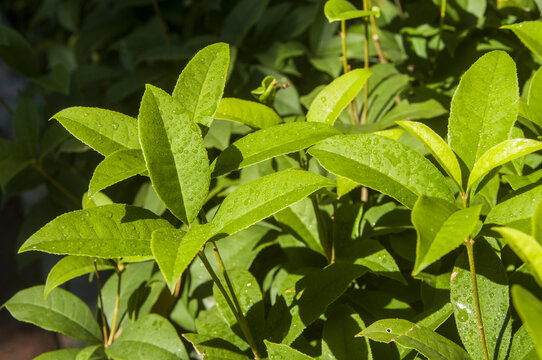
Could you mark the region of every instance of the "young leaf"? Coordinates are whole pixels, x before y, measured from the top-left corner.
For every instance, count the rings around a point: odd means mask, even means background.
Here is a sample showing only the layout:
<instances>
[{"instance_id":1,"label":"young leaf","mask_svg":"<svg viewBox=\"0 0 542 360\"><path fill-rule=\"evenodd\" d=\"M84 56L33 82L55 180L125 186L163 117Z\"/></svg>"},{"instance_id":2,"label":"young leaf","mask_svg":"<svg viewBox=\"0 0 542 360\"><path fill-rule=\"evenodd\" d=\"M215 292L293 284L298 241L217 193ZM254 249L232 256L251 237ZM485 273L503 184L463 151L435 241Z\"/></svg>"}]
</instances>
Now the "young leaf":
<instances>
[{"instance_id":1,"label":"young leaf","mask_svg":"<svg viewBox=\"0 0 542 360\"><path fill-rule=\"evenodd\" d=\"M448 142L453 150L469 169L473 168L474 163L490 148L508 139L509 135L518 115L519 107L519 93L516 67L514 62L509 55L502 51L492 51L482 57L472 65L462 78L452 100L448 128Z\"/></svg>"},{"instance_id":2,"label":"young leaf","mask_svg":"<svg viewBox=\"0 0 542 360\"><path fill-rule=\"evenodd\" d=\"M137 149L129 149L125 150L119 150L108 155L96 168L89 184L89 196L91 197L96 193L108 187L138 174L146 173L147 167L141 150Z\"/></svg>"},{"instance_id":3,"label":"young leaf","mask_svg":"<svg viewBox=\"0 0 542 360\"><path fill-rule=\"evenodd\" d=\"M308 152L317 159L324 168L333 173L350 179L388 195L394 198L411 209L420 195L436 197L454 203L453 193L446 183L444 176L425 158L415 150L406 145L382 136L374 135L358 134L360 135L342 135L329 138L310 148Z\"/></svg>"},{"instance_id":4,"label":"young leaf","mask_svg":"<svg viewBox=\"0 0 542 360\"><path fill-rule=\"evenodd\" d=\"M230 60L229 55L229 46L225 43L217 43L208 46L198 52L189 62L180 75L175 86L172 96L182 105L183 111L191 121L202 125L208 128L210 127L224 90L227 72Z\"/></svg>"},{"instance_id":5,"label":"young leaf","mask_svg":"<svg viewBox=\"0 0 542 360\"><path fill-rule=\"evenodd\" d=\"M315 359L294 349L286 345L273 343L266 340L264 340L265 345L268 351L269 360L281 360L285 359L294 360L313 360Z\"/></svg>"},{"instance_id":6,"label":"young leaf","mask_svg":"<svg viewBox=\"0 0 542 360\"><path fill-rule=\"evenodd\" d=\"M117 112L103 109L87 107L71 107L54 114L51 119L56 119L74 136L78 139L103 155L106 156L118 150L133 149L139 149L138 130L137 119Z\"/></svg>"},{"instance_id":7,"label":"young leaf","mask_svg":"<svg viewBox=\"0 0 542 360\"><path fill-rule=\"evenodd\" d=\"M395 122L402 127L424 144L424 145L431 153L446 172L456 183L462 190L462 178L460 166L455 155L447 143L437 134L425 124L411 121L400 121Z\"/></svg>"},{"instance_id":8,"label":"young leaf","mask_svg":"<svg viewBox=\"0 0 542 360\"><path fill-rule=\"evenodd\" d=\"M517 158L542 149L542 142L529 139L511 139L502 142L490 148L477 159L469 176L467 188L467 193L474 184L494 168Z\"/></svg>"},{"instance_id":9,"label":"young leaf","mask_svg":"<svg viewBox=\"0 0 542 360\"><path fill-rule=\"evenodd\" d=\"M540 286L542 286L542 245L535 238L515 229L506 227L497 227L493 229L501 234L501 235L516 254L516 255L522 259Z\"/></svg>"},{"instance_id":10,"label":"young leaf","mask_svg":"<svg viewBox=\"0 0 542 360\"><path fill-rule=\"evenodd\" d=\"M505 359L507 354L511 336L511 322L509 316L509 291L507 273L499 257L491 246L484 240L478 240L474 247L474 258L479 300L488 352L491 359ZM466 251L458 258L454 267L450 287L450 299L454 309L454 316L458 332L465 347L471 356L476 359L484 357L477 320L477 315L473 295L472 281Z\"/></svg>"},{"instance_id":11,"label":"young leaf","mask_svg":"<svg viewBox=\"0 0 542 360\"><path fill-rule=\"evenodd\" d=\"M145 260L152 257L150 246L151 232L160 228L172 228L171 224L165 220L161 219L153 213L144 209L127 205L113 204L71 212L61 215L40 229L25 242L20 249L19 253L33 250L46 252L54 254L88 256L102 258L114 258L129 257L133 260Z\"/></svg>"},{"instance_id":12,"label":"young leaf","mask_svg":"<svg viewBox=\"0 0 542 360\"><path fill-rule=\"evenodd\" d=\"M151 247L154 256L165 279L170 290L173 292L179 278L209 238L210 225L199 225L195 224L188 233L182 230L174 229L159 229L152 232Z\"/></svg>"},{"instance_id":13,"label":"young leaf","mask_svg":"<svg viewBox=\"0 0 542 360\"><path fill-rule=\"evenodd\" d=\"M501 28L506 29L512 30L516 35L533 53L542 58L542 22L538 21L525 21L520 23L502 26Z\"/></svg>"},{"instance_id":14,"label":"young leaf","mask_svg":"<svg viewBox=\"0 0 542 360\"><path fill-rule=\"evenodd\" d=\"M226 174L234 170L240 169L259 162L281 155L301 150L306 148L328 137L341 133L331 126L326 124L303 122L294 122L278 125L260 130L245 136L231 145L223 151L211 165L212 173L214 177Z\"/></svg>"},{"instance_id":15,"label":"young leaf","mask_svg":"<svg viewBox=\"0 0 542 360\"><path fill-rule=\"evenodd\" d=\"M162 90L148 84L141 103L139 118L139 136L145 160L154 189L160 198L175 216L188 225L193 221L203 204L208 192L210 181L209 161L200 130L178 102Z\"/></svg>"},{"instance_id":16,"label":"young leaf","mask_svg":"<svg viewBox=\"0 0 542 360\"><path fill-rule=\"evenodd\" d=\"M48 275L44 289L44 296L47 297L50 292L55 288L68 281L79 276L90 273L95 271L94 259L88 257L74 256L67 256L58 261L57 263L50 271ZM96 266L98 271L115 269L115 266L110 261L101 259L96 259Z\"/></svg>"},{"instance_id":17,"label":"young leaf","mask_svg":"<svg viewBox=\"0 0 542 360\"><path fill-rule=\"evenodd\" d=\"M514 306L525 325L529 334L535 343L535 347L539 357L542 357L542 302L534 295L527 290L518 285L514 285L511 290Z\"/></svg>"},{"instance_id":18,"label":"young leaf","mask_svg":"<svg viewBox=\"0 0 542 360\"><path fill-rule=\"evenodd\" d=\"M307 121L312 122L323 122L332 125L346 106L354 99L372 73L364 69L356 69L345 74L334 80L321 91L317 95L312 102L307 113Z\"/></svg>"},{"instance_id":19,"label":"young leaf","mask_svg":"<svg viewBox=\"0 0 542 360\"><path fill-rule=\"evenodd\" d=\"M149 314L124 329L118 338L114 341L112 345L106 348L106 354L111 357L117 359L144 360L151 359L176 360L180 359L185 360L189 359L188 355L183 344L179 338L175 329L168 320L158 315L153 314Z\"/></svg>"},{"instance_id":20,"label":"young leaf","mask_svg":"<svg viewBox=\"0 0 542 360\"><path fill-rule=\"evenodd\" d=\"M69 349L64 349L47 352L40 355L34 358L33 360L77 360L77 355L80 351L80 349L78 348L71 348Z\"/></svg>"},{"instance_id":21,"label":"young leaf","mask_svg":"<svg viewBox=\"0 0 542 360\"><path fill-rule=\"evenodd\" d=\"M439 199L422 196L417 201L412 211L412 222L416 230L417 234L416 260L412 274L414 276L430 265L462 244L465 239L474 231L479 221L479 216L481 209L481 205L459 210L452 204L446 201Z\"/></svg>"},{"instance_id":22,"label":"young leaf","mask_svg":"<svg viewBox=\"0 0 542 360\"><path fill-rule=\"evenodd\" d=\"M277 172L244 184L239 187L224 199L213 220L213 233L231 235L301 200L317 190L334 185L333 181L314 173L297 169L289 169Z\"/></svg>"},{"instance_id":23,"label":"young leaf","mask_svg":"<svg viewBox=\"0 0 542 360\"><path fill-rule=\"evenodd\" d=\"M265 105L256 102L233 98L222 98L215 115L215 119L220 119L227 120L243 124L257 129L269 127L281 123L282 121L281 117L271 108Z\"/></svg>"},{"instance_id":24,"label":"young leaf","mask_svg":"<svg viewBox=\"0 0 542 360\"><path fill-rule=\"evenodd\" d=\"M380 9L374 6L372 10L359 10L353 5L349 2L345 0L328 0L325 5L324 9L324 13L329 22L354 19L363 17L367 17L371 15L378 17L380 16Z\"/></svg>"},{"instance_id":25,"label":"young leaf","mask_svg":"<svg viewBox=\"0 0 542 360\"><path fill-rule=\"evenodd\" d=\"M21 321L32 323L42 328L61 333L82 340L92 343L102 343L103 339L101 331L93 315L88 307L84 302L74 295L65 290L58 288L52 290L46 300L44 297L44 286L35 286L20 291L16 294L4 304L13 317Z\"/></svg>"},{"instance_id":26,"label":"young leaf","mask_svg":"<svg viewBox=\"0 0 542 360\"><path fill-rule=\"evenodd\" d=\"M386 343L395 342L404 347L414 349L431 360L446 360L450 359L459 360L469 360L470 358L466 352L458 345L439 334L431 330L406 320L398 319L384 319L374 323L357 335L360 336L365 336L372 340Z\"/></svg>"}]
</instances>

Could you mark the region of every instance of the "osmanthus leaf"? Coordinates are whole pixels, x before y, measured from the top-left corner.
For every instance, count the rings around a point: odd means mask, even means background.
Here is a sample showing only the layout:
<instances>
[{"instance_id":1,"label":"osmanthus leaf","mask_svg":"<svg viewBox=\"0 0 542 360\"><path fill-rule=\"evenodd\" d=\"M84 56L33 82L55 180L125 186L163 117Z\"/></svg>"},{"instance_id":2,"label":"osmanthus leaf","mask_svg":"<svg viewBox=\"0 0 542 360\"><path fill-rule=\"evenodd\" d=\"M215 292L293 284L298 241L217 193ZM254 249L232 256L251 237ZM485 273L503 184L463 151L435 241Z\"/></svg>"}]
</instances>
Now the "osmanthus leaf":
<instances>
[{"instance_id":1,"label":"osmanthus leaf","mask_svg":"<svg viewBox=\"0 0 542 360\"><path fill-rule=\"evenodd\" d=\"M332 181L315 173L297 169L286 169L251 181L240 186L225 198L212 221L213 227L213 234L224 235L231 235L270 216L279 211L301 200L321 188L335 186Z\"/></svg>"},{"instance_id":2,"label":"osmanthus leaf","mask_svg":"<svg viewBox=\"0 0 542 360\"><path fill-rule=\"evenodd\" d=\"M165 279L170 290L173 292L179 278L197 254L199 250L203 247L210 236L211 224L202 225L194 224L189 232L171 228L159 229L152 232L151 247L154 256Z\"/></svg>"},{"instance_id":3,"label":"osmanthus leaf","mask_svg":"<svg viewBox=\"0 0 542 360\"><path fill-rule=\"evenodd\" d=\"M440 198L450 202L454 202L454 196L452 191L448 186L444 177L425 157L409 146L382 136L370 134L359 134L355 135L342 135L331 137L310 148L308 152L319 161L324 168L333 173L350 179L394 198L409 208L413 207L415 202L419 196L424 195Z\"/></svg>"},{"instance_id":4,"label":"osmanthus leaf","mask_svg":"<svg viewBox=\"0 0 542 360\"><path fill-rule=\"evenodd\" d=\"M331 360L353 359L358 358L372 360L373 356L368 339L363 339L354 336L365 328L365 324L359 315L349 305L341 304L326 312L326 320L323 327L322 336L322 359Z\"/></svg>"},{"instance_id":5,"label":"osmanthus leaf","mask_svg":"<svg viewBox=\"0 0 542 360\"><path fill-rule=\"evenodd\" d=\"M471 189L474 184L494 168L517 158L542 149L542 142L530 139L508 139L490 148L477 159L472 169L468 179L467 192Z\"/></svg>"},{"instance_id":6,"label":"osmanthus leaf","mask_svg":"<svg viewBox=\"0 0 542 360\"><path fill-rule=\"evenodd\" d=\"M71 348L69 349L64 349L47 352L40 355L34 358L33 360L77 360L77 355L80 351L82 349L76 348Z\"/></svg>"},{"instance_id":7,"label":"osmanthus leaf","mask_svg":"<svg viewBox=\"0 0 542 360\"><path fill-rule=\"evenodd\" d=\"M334 80L317 94L310 106L307 115L307 121L312 122L321 122L333 125L335 121L343 110L356 96L372 73L368 70L364 69L355 69L341 76Z\"/></svg>"},{"instance_id":8,"label":"osmanthus leaf","mask_svg":"<svg viewBox=\"0 0 542 360\"><path fill-rule=\"evenodd\" d=\"M386 343L395 342L404 347L414 349L431 360L446 360L451 359L462 360L460 359L469 360L470 358L466 352L460 346L441 335L429 329L403 319L383 319L375 322L358 334L358 336L365 336L372 340Z\"/></svg>"},{"instance_id":9,"label":"osmanthus leaf","mask_svg":"<svg viewBox=\"0 0 542 360\"><path fill-rule=\"evenodd\" d=\"M344 177L337 175L336 183L337 185L337 194L338 198L340 198L355 189L356 187L360 186L360 184L354 181Z\"/></svg>"},{"instance_id":10,"label":"osmanthus leaf","mask_svg":"<svg viewBox=\"0 0 542 360\"><path fill-rule=\"evenodd\" d=\"M89 257L77 256L66 256L56 263L54 267L49 272L44 289L44 295L46 298L52 290L62 284L72 279L85 274L91 273L95 271L95 265L94 261L96 261L96 267L99 271L116 269L111 261L102 259L97 259L95 260Z\"/></svg>"},{"instance_id":11,"label":"osmanthus leaf","mask_svg":"<svg viewBox=\"0 0 542 360\"><path fill-rule=\"evenodd\" d=\"M528 94L527 98L527 102L520 101L519 115L533 122L539 126L542 126L542 66L535 73L531 79L529 86Z\"/></svg>"},{"instance_id":12,"label":"osmanthus leaf","mask_svg":"<svg viewBox=\"0 0 542 360\"><path fill-rule=\"evenodd\" d=\"M506 29L512 30L516 35L533 53L542 58L542 22L538 21L526 21L520 23L508 25L501 26L501 28Z\"/></svg>"},{"instance_id":13,"label":"osmanthus leaf","mask_svg":"<svg viewBox=\"0 0 542 360\"><path fill-rule=\"evenodd\" d=\"M349 2L345 0L328 0L325 5L324 9L324 13L326 17L330 23L336 21L346 20L364 17L367 17L371 15L378 17L380 16L380 9L374 6L372 10L361 10L357 9L354 5Z\"/></svg>"},{"instance_id":14,"label":"osmanthus leaf","mask_svg":"<svg viewBox=\"0 0 542 360\"><path fill-rule=\"evenodd\" d=\"M127 149L125 150L118 150L106 156L104 160L96 167L89 184L89 196L92 196L96 193L110 186L136 175L146 173L147 169L142 151L138 149Z\"/></svg>"},{"instance_id":15,"label":"osmanthus leaf","mask_svg":"<svg viewBox=\"0 0 542 360\"><path fill-rule=\"evenodd\" d=\"M234 345L220 338L217 338L211 335L205 335L193 333L184 333L182 336L193 345L198 354L209 360L247 360L247 355L241 350Z\"/></svg>"},{"instance_id":16,"label":"osmanthus leaf","mask_svg":"<svg viewBox=\"0 0 542 360\"><path fill-rule=\"evenodd\" d=\"M177 101L162 90L148 84L141 103L139 118L139 136L145 160L151 181L158 196L175 216L188 225L193 221L203 204L208 192L210 181L209 161L200 130L183 108Z\"/></svg>"},{"instance_id":17,"label":"osmanthus leaf","mask_svg":"<svg viewBox=\"0 0 542 360\"><path fill-rule=\"evenodd\" d=\"M93 346L88 346L82 349L78 352L76 357L75 360L102 360L107 357L104 350L104 346L102 345L91 345Z\"/></svg>"},{"instance_id":18,"label":"osmanthus leaf","mask_svg":"<svg viewBox=\"0 0 542 360\"><path fill-rule=\"evenodd\" d=\"M408 121L398 121L397 124L402 127L420 141L430 152L446 172L456 183L462 190L462 177L460 165L455 155L447 143L437 134L433 130L423 123Z\"/></svg>"},{"instance_id":19,"label":"osmanthus leaf","mask_svg":"<svg viewBox=\"0 0 542 360\"><path fill-rule=\"evenodd\" d=\"M501 260L489 243L480 238L474 245L474 259L480 306L484 328L485 337L490 359L505 360L511 338L512 325L510 319L509 287L506 270L503 265ZM457 329L461 339L468 353L475 359L484 358L478 326L476 309L473 294L472 280L466 250L456 260L451 278L450 289L450 300L454 309L454 316Z\"/></svg>"},{"instance_id":20,"label":"osmanthus leaf","mask_svg":"<svg viewBox=\"0 0 542 360\"><path fill-rule=\"evenodd\" d=\"M242 332L237 332L233 331L232 327L222 316L219 311L218 306L214 306L207 310L200 311L195 321L196 330L198 334L211 336L233 345L238 348L243 350L245 352L249 351L250 347L242 337Z\"/></svg>"},{"instance_id":21,"label":"osmanthus leaf","mask_svg":"<svg viewBox=\"0 0 542 360\"><path fill-rule=\"evenodd\" d=\"M497 227L493 229L499 233L518 257L522 259L531 273L537 281L540 286L542 286L542 244L533 237L519 230L507 227Z\"/></svg>"},{"instance_id":22,"label":"osmanthus leaf","mask_svg":"<svg viewBox=\"0 0 542 360\"><path fill-rule=\"evenodd\" d=\"M533 340L529 334L526 325L524 324L516 331L512 339L510 350L510 355L509 360L535 360L539 359L536 353L536 349ZM512 299L514 303L514 296L512 293Z\"/></svg>"},{"instance_id":23,"label":"osmanthus leaf","mask_svg":"<svg viewBox=\"0 0 542 360\"><path fill-rule=\"evenodd\" d=\"M60 333L91 343L99 343L103 342L101 330L92 313L86 304L76 296L65 290L59 288L53 289L47 298L44 297L44 286L35 286L20 291L16 294L4 304L13 317L20 321L32 323L42 328Z\"/></svg>"},{"instance_id":24,"label":"osmanthus leaf","mask_svg":"<svg viewBox=\"0 0 542 360\"><path fill-rule=\"evenodd\" d=\"M89 196L88 192L83 194L82 201L82 208L84 209L88 209L88 208L100 206L113 204L113 202L108 196L101 192L96 192L93 196Z\"/></svg>"},{"instance_id":25,"label":"osmanthus leaf","mask_svg":"<svg viewBox=\"0 0 542 360\"><path fill-rule=\"evenodd\" d=\"M221 119L240 123L257 129L261 129L282 123L281 117L271 108L263 104L252 101L234 98L222 98L215 115L215 119Z\"/></svg>"},{"instance_id":26,"label":"osmanthus leaf","mask_svg":"<svg viewBox=\"0 0 542 360\"><path fill-rule=\"evenodd\" d=\"M447 111L435 98L420 102L412 103L407 100L403 100L388 112L382 116L382 118L378 120L378 125L382 128L392 127L398 121L408 119L412 120L425 119L430 119L447 114Z\"/></svg>"},{"instance_id":27,"label":"osmanthus leaf","mask_svg":"<svg viewBox=\"0 0 542 360\"><path fill-rule=\"evenodd\" d=\"M539 202L542 201L542 184L539 182L519 189L511 193L491 210L485 220L485 224L501 225L517 229L528 234L532 234L532 217Z\"/></svg>"},{"instance_id":28,"label":"osmanthus leaf","mask_svg":"<svg viewBox=\"0 0 542 360\"><path fill-rule=\"evenodd\" d=\"M519 108L519 92L516 68L514 61L503 51L493 51L484 55L472 65L462 77L452 99L448 129L448 143L457 156L462 160L468 169L472 169L476 161L490 148L508 139L518 114Z\"/></svg>"},{"instance_id":29,"label":"osmanthus leaf","mask_svg":"<svg viewBox=\"0 0 542 360\"><path fill-rule=\"evenodd\" d=\"M0 58L9 66L16 71L25 76L31 77L39 75L40 69L40 65L39 58L35 50L29 42L21 34L7 26L0 25L0 52Z\"/></svg>"},{"instance_id":30,"label":"osmanthus leaf","mask_svg":"<svg viewBox=\"0 0 542 360\"><path fill-rule=\"evenodd\" d=\"M462 244L465 239L474 231L479 221L479 217L481 209L481 205L459 210L455 205L446 201L436 198L421 196L416 203L412 211L412 221L417 233L416 259L412 275L416 275L428 266L435 262Z\"/></svg>"},{"instance_id":31,"label":"osmanthus leaf","mask_svg":"<svg viewBox=\"0 0 542 360\"><path fill-rule=\"evenodd\" d=\"M100 153L106 156L118 150L133 149L140 149L138 137L138 124L137 119L117 112L98 108L86 107L71 107L54 114L51 119L56 119L74 136L81 141Z\"/></svg>"},{"instance_id":32,"label":"osmanthus leaf","mask_svg":"<svg viewBox=\"0 0 542 360\"><path fill-rule=\"evenodd\" d=\"M106 348L106 354L111 357L117 360L143 360L152 359L175 360L181 359L185 360L189 359L187 352L174 327L167 319L155 314L149 314L123 329L119 337L115 339L112 345Z\"/></svg>"},{"instance_id":33,"label":"osmanthus leaf","mask_svg":"<svg viewBox=\"0 0 542 360\"><path fill-rule=\"evenodd\" d=\"M285 359L294 360L314 360L314 358L302 353L299 351L292 348L287 345L274 343L264 340L264 343L266 347L268 352L268 356L269 360L281 360Z\"/></svg>"},{"instance_id":34,"label":"osmanthus leaf","mask_svg":"<svg viewBox=\"0 0 542 360\"><path fill-rule=\"evenodd\" d=\"M22 97L19 101L13 115L13 129L16 142L18 144L25 150L25 154L30 158L35 157L37 145L39 141L39 136L40 116L37 105L30 97Z\"/></svg>"},{"instance_id":35,"label":"osmanthus leaf","mask_svg":"<svg viewBox=\"0 0 542 360\"><path fill-rule=\"evenodd\" d=\"M211 165L212 173L214 177L227 174L232 171L281 155L301 150L313 145L318 142L331 136L341 134L338 130L327 124L304 122L293 122L279 125L266 128L247 135L232 144L221 153Z\"/></svg>"},{"instance_id":36,"label":"osmanthus leaf","mask_svg":"<svg viewBox=\"0 0 542 360\"><path fill-rule=\"evenodd\" d=\"M191 121L202 125L208 128L210 127L224 90L230 58L229 44L223 43L217 43L208 46L198 52L190 61L183 70L180 75L175 86L172 96L182 105L183 111Z\"/></svg>"},{"instance_id":37,"label":"osmanthus leaf","mask_svg":"<svg viewBox=\"0 0 542 360\"><path fill-rule=\"evenodd\" d=\"M516 309L528 332L534 342L536 351L539 357L542 357L542 301L530 292L519 285L513 285L511 290L513 303L515 308Z\"/></svg>"},{"instance_id":38,"label":"osmanthus leaf","mask_svg":"<svg viewBox=\"0 0 542 360\"><path fill-rule=\"evenodd\" d=\"M19 253L33 250L46 252L54 254L86 256L102 258L114 258L129 257L133 261L140 261L152 258L150 245L151 235L154 230L162 228L172 228L171 224L148 210L132 206L119 204L111 204L72 212L61 215L44 226L28 239L19 250Z\"/></svg>"}]
</instances>

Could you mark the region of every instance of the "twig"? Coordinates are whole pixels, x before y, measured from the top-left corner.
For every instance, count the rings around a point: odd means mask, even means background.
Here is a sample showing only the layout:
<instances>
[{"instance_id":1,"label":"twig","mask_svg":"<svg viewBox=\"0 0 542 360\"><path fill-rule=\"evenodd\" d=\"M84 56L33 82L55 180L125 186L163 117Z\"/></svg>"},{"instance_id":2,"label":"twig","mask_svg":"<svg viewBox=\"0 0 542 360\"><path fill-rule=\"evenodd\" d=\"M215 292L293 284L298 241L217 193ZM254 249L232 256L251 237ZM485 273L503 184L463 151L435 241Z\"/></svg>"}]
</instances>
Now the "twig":
<instances>
[{"instance_id":1,"label":"twig","mask_svg":"<svg viewBox=\"0 0 542 360\"><path fill-rule=\"evenodd\" d=\"M108 341L107 324L105 316L105 312L103 302L102 289L101 282L98 270L97 265L96 259L93 260L94 264L95 273L97 281L98 294L101 310L102 325L102 329L104 337L104 346L106 346Z\"/></svg>"}]
</instances>

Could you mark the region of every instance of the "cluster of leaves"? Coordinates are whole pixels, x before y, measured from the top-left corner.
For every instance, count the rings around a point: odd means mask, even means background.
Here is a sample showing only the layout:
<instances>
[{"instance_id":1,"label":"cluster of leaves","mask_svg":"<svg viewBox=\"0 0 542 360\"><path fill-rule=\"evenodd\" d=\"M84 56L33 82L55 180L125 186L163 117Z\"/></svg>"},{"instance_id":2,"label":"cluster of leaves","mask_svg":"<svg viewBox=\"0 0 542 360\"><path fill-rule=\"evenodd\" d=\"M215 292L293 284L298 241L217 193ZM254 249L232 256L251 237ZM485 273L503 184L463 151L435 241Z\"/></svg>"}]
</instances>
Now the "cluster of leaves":
<instances>
[{"instance_id":1,"label":"cluster of leaves","mask_svg":"<svg viewBox=\"0 0 542 360\"><path fill-rule=\"evenodd\" d=\"M344 0L329 0L325 5L309 1L300 6L286 0L273 5L243 0L235 6L222 25L221 41L203 48L186 65L170 94L155 86L147 84L136 117L101 108L80 106L63 109L52 117L80 141L104 157L94 169L80 209L60 215L32 234L19 250L65 255L50 271L45 285L22 290L4 305L15 318L88 342L84 349L65 349L41 355L38 359L188 359L198 353L209 359L314 359L415 359L524 359L542 357L541 334L542 238L539 227L542 220L541 143L536 140L542 127L542 22L531 21L506 26L537 9L535 2L450 2L438 22L438 7L422 6L422 12L436 12L437 25L410 26L420 21L408 6L403 10L388 1L378 1L379 8L359 10ZM16 143L2 142L14 155L1 160L2 174L13 174L1 184L7 190L29 164L78 205L78 198L44 169L44 147L58 158L58 139L46 148L35 126L25 126L37 118L35 105L28 98L16 113ZM76 296L58 286L85 274L95 274L99 290L97 316ZM252 67L270 75L254 93L261 103L222 95L246 88ZM276 79L285 74L307 77L316 72L336 79L321 87L310 80L279 91ZM370 68L342 72L341 47L356 68L360 46L383 62ZM241 42L254 26L256 38L277 37L265 53L243 54ZM161 19L159 2L153 2L157 17L153 18L166 40L172 18ZM365 20L348 28L348 38L342 45L336 26L361 16ZM134 200L116 193L129 181L141 186ZM354 117L366 112L365 125L351 123L347 106L362 103ZM301 74L293 58L306 54L311 67ZM263 19L249 24L237 20L252 11ZM5 44L24 40L3 29ZM379 39L369 44L365 31L372 22L372 31ZM259 65L243 65L242 55L258 58ZM448 123L404 121L446 118L450 104ZM304 34L308 35L310 50L295 39ZM298 25L274 32L283 21ZM517 63L505 51L524 55ZM296 91L306 87L309 95L299 98ZM455 87L459 75L468 67L464 62L473 63ZM314 18L299 15L316 8ZM168 42L163 54L175 53ZM39 84L39 75L24 74ZM100 278L108 272L112 274L102 285ZM366 101L360 90L368 83ZM529 50L512 37L512 31ZM494 35L495 26L506 25ZM39 141L40 158L34 154Z\"/></svg>"}]
</instances>

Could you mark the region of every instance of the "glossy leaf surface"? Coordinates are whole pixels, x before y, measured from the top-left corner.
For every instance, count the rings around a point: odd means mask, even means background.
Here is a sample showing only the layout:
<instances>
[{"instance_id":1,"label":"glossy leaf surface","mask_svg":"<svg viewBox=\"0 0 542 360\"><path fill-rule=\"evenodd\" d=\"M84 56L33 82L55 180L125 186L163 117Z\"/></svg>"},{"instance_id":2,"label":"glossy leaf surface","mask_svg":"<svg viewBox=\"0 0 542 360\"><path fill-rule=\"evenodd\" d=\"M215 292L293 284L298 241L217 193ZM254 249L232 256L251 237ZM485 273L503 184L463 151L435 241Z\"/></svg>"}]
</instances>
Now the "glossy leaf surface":
<instances>
[{"instance_id":1,"label":"glossy leaf surface","mask_svg":"<svg viewBox=\"0 0 542 360\"><path fill-rule=\"evenodd\" d=\"M126 205L112 204L72 212L61 215L40 229L24 243L19 252L35 250L54 254L88 256L103 258L114 258L129 257L133 260L142 260L149 259L152 255L150 247L151 234L155 229L172 227L168 222L160 218L150 211L140 208Z\"/></svg>"},{"instance_id":2,"label":"glossy leaf surface","mask_svg":"<svg viewBox=\"0 0 542 360\"><path fill-rule=\"evenodd\" d=\"M521 41L535 54L542 59L542 22L538 21L525 21L520 23L502 26L502 28L512 30Z\"/></svg>"},{"instance_id":3,"label":"glossy leaf surface","mask_svg":"<svg viewBox=\"0 0 542 360\"><path fill-rule=\"evenodd\" d=\"M378 8L371 10L358 10L354 5L349 2L345 0L328 0L325 5L324 10L325 15L329 22L354 19L358 18L365 17L372 15L376 16L380 16L380 11Z\"/></svg>"},{"instance_id":4,"label":"glossy leaf surface","mask_svg":"<svg viewBox=\"0 0 542 360\"><path fill-rule=\"evenodd\" d=\"M76 349L72 348L73 349L64 349L47 352L40 355L34 358L33 360L77 360L77 354L79 353L80 349Z\"/></svg>"},{"instance_id":5,"label":"glossy leaf surface","mask_svg":"<svg viewBox=\"0 0 542 360\"><path fill-rule=\"evenodd\" d=\"M257 129L261 129L282 123L282 120L278 114L271 108L256 102L234 98L222 98L218 107L215 118L237 122Z\"/></svg>"},{"instance_id":6,"label":"glossy leaf surface","mask_svg":"<svg viewBox=\"0 0 542 360\"><path fill-rule=\"evenodd\" d=\"M452 100L448 128L448 141L452 149L468 168L472 169L476 161L489 149L507 139L516 120L519 109L519 93L516 67L514 61L504 51L492 51L475 62L463 76L455 92Z\"/></svg>"},{"instance_id":7,"label":"glossy leaf surface","mask_svg":"<svg viewBox=\"0 0 542 360\"><path fill-rule=\"evenodd\" d=\"M135 149L140 149L138 137L138 126L137 119L117 112L98 108L84 107L70 107L55 114L52 118L57 120L74 136L101 154L106 156L118 150Z\"/></svg>"},{"instance_id":8,"label":"glossy leaf surface","mask_svg":"<svg viewBox=\"0 0 542 360\"><path fill-rule=\"evenodd\" d=\"M142 100L139 117L139 135L144 157L154 189L160 198L175 216L188 225L193 221L203 204L208 192L210 181L209 162L200 130L178 102L159 88L148 85Z\"/></svg>"},{"instance_id":9,"label":"glossy leaf surface","mask_svg":"<svg viewBox=\"0 0 542 360\"><path fill-rule=\"evenodd\" d=\"M511 290L514 306L520 316L526 327L528 332L535 343L535 347L539 357L542 357L542 302L534 295L520 286L514 285Z\"/></svg>"},{"instance_id":10,"label":"glossy leaf surface","mask_svg":"<svg viewBox=\"0 0 542 360\"><path fill-rule=\"evenodd\" d=\"M361 134L359 135L342 135L329 138L310 148L308 152L318 160L322 166L332 173L345 177L390 196L394 198L408 207L412 208L419 195L424 195L440 198L452 202L454 197L443 176L430 162L417 152L408 146L382 136Z\"/></svg>"},{"instance_id":11,"label":"glossy leaf surface","mask_svg":"<svg viewBox=\"0 0 542 360\"><path fill-rule=\"evenodd\" d=\"M386 343L395 342L402 346L416 350L431 360L446 360L450 359L465 360L471 359L466 352L458 345L439 334L429 329L408 321L400 319L384 319L371 324L357 336L365 336L372 340Z\"/></svg>"},{"instance_id":12,"label":"glossy leaf surface","mask_svg":"<svg viewBox=\"0 0 542 360\"><path fill-rule=\"evenodd\" d=\"M3 305L8 309L12 316L21 321L29 322L48 330L54 331L82 340L92 343L99 343L103 341L102 333L93 315L88 307L84 302L74 295L65 290L58 288L52 290L47 298L44 298L44 286L35 286L20 291Z\"/></svg>"},{"instance_id":13,"label":"glossy leaf surface","mask_svg":"<svg viewBox=\"0 0 542 360\"><path fill-rule=\"evenodd\" d=\"M218 156L211 166L213 176L219 176L277 156L301 150L313 145L318 142L331 136L341 134L338 130L326 124L303 122L294 122L278 125L260 130L245 136L228 147Z\"/></svg>"},{"instance_id":14,"label":"glossy leaf surface","mask_svg":"<svg viewBox=\"0 0 542 360\"><path fill-rule=\"evenodd\" d=\"M360 91L367 80L371 75L370 71L363 69L356 69L345 74L334 80L317 94L310 106L307 115L307 121L312 122L321 122L332 125L346 106L353 100Z\"/></svg>"},{"instance_id":15,"label":"glossy leaf surface","mask_svg":"<svg viewBox=\"0 0 542 360\"><path fill-rule=\"evenodd\" d=\"M298 360L313 360L314 358L300 352L288 346L288 345L272 343L266 340L264 342L268 351L269 360L281 360L285 359Z\"/></svg>"},{"instance_id":16,"label":"glossy leaf surface","mask_svg":"<svg viewBox=\"0 0 542 360\"><path fill-rule=\"evenodd\" d=\"M190 61L179 76L172 95L182 106L183 110L190 120L206 127L210 127L224 90L227 72L230 60L229 55L229 48L228 44L222 43L217 43L208 46L198 52Z\"/></svg>"}]
</instances>

